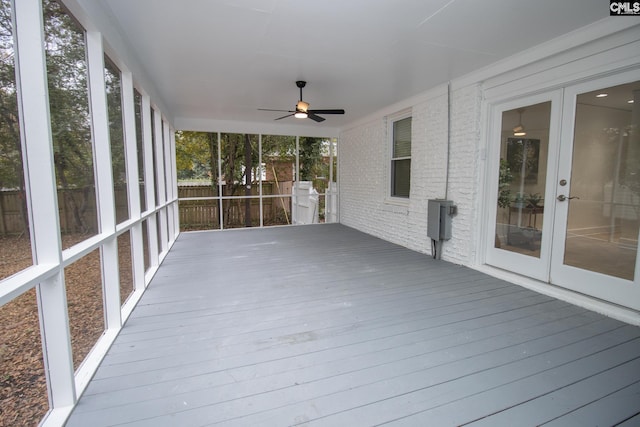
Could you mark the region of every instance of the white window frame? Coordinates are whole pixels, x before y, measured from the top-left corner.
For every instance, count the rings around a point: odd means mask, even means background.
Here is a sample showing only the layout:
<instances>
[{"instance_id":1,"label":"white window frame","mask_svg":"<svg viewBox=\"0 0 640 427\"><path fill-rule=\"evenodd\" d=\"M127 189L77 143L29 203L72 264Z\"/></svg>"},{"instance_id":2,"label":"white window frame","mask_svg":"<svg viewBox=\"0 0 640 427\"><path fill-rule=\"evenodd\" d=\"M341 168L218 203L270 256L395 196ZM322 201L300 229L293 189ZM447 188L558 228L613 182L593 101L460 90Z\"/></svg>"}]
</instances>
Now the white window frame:
<instances>
[{"instance_id":1,"label":"white window frame","mask_svg":"<svg viewBox=\"0 0 640 427\"><path fill-rule=\"evenodd\" d=\"M393 162L400 160L411 160L411 155L406 157L394 157L393 153L394 143L394 124L399 121L409 118L412 118L412 109L407 109L387 117L387 142L388 140L387 176L385 194L386 195L385 202L395 204L408 205L410 198L410 193L408 197L400 196L393 195L393 174L394 170L393 166ZM411 140L413 143L413 125L412 128L412 133ZM409 179L409 186L411 182L411 176Z\"/></svg>"}]
</instances>

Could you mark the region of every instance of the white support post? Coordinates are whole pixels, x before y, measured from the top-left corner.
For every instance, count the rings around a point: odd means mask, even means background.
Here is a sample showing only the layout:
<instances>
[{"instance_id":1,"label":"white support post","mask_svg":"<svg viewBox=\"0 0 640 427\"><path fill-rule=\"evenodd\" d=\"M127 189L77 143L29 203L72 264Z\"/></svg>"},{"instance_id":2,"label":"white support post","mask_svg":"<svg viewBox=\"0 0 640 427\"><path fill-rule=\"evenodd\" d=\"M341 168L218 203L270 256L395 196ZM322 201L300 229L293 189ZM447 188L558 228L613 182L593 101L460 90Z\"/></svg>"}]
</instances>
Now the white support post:
<instances>
[{"instance_id":1,"label":"white support post","mask_svg":"<svg viewBox=\"0 0 640 427\"><path fill-rule=\"evenodd\" d=\"M180 229L179 220L179 205L177 200L178 198L177 175L175 134L175 129L171 129L170 138L171 144L170 148L171 160L172 181L173 195L172 200L174 200L172 205L172 209L174 213L174 230L173 239L177 238Z\"/></svg>"},{"instance_id":2,"label":"white support post","mask_svg":"<svg viewBox=\"0 0 640 427\"><path fill-rule=\"evenodd\" d=\"M296 224L298 216L298 208L300 188L299 187L300 180L299 155L299 136L296 136L296 148L295 173L295 177L292 190L292 195L291 218L291 225Z\"/></svg>"},{"instance_id":3,"label":"white support post","mask_svg":"<svg viewBox=\"0 0 640 427\"><path fill-rule=\"evenodd\" d=\"M61 245L53 151L47 87L47 74L44 49L43 16L40 0L19 0L14 3L16 47L16 68L24 167L26 174L28 204L31 215L31 238L35 264L49 264L61 266ZM54 409L72 405L76 402L76 396L63 270L60 266L58 274L36 286L45 369L49 393L50 406Z\"/></svg>"},{"instance_id":4,"label":"white support post","mask_svg":"<svg viewBox=\"0 0 640 427\"><path fill-rule=\"evenodd\" d=\"M92 127L94 150L94 166L96 181L99 228L102 234L111 234L112 238L101 247L104 313L106 329L118 329L122 326L120 303L118 249L116 234L115 197L113 183L109 126L109 119L105 86L104 69L104 57L101 34L93 31L86 32L90 98L92 118Z\"/></svg>"},{"instance_id":5,"label":"white support post","mask_svg":"<svg viewBox=\"0 0 640 427\"><path fill-rule=\"evenodd\" d=\"M148 211L155 211L155 189L154 176L155 172L153 165L152 143L153 145L150 97L142 93L142 102L141 109L143 133L145 181L146 205ZM147 234L149 245L149 256L151 268L159 265L157 230L157 218L155 213L147 218Z\"/></svg>"},{"instance_id":6,"label":"white support post","mask_svg":"<svg viewBox=\"0 0 640 427\"><path fill-rule=\"evenodd\" d=\"M338 170L334 170L335 175L336 173L335 188L336 196L335 211L334 215L336 224L340 222L340 173L339 175L340 167L339 142L339 140L336 136L334 145L335 147L334 151L334 155L337 156L336 163L336 169Z\"/></svg>"},{"instance_id":7,"label":"white support post","mask_svg":"<svg viewBox=\"0 0 640 427\"><path fill-rule=\"evenodd\" d=\"M135 112L134 89L132 73L123 71L121 75L122 83L122 96L123 126L125 146L125 153L127 176L127 189L129 205L130 218L139 221L130 229L130 236L133 271L134 286L136 290L143 290L145 287L144 256L142 226L139 220L141 216L140 189L138 180L139 174L137 156L136 121Z\"/></svg>"},{"instance_id":8,"label":"white support post","mask_svg":"<svg viewBox=\"0 0 640 427\"><path fill-rule=\"evenodd\" d=\"M156 168L155 172L157 179L157 189L156 194L158 207L164 205L166 201L166 182L165 171L164 148L164 134L161 113L155 110L153 115L154 119L153 125L155 130L154 134L155 136L155 162ZM167 240L167 216L166 209L157 210L157 220L159 225L160 235L158 244L159 248L162 253L166 252L168 248Z\"/></svg>"},{"instance_id":9,"label":"white support post","mask_svg":"<svg viewBox=\"0 0 640 427\"><path fill-rule=\"evenodd\" d=\"M258 156L258 169L257 167L259 178L259 203L260 227L264 226L263 218L264 220L263 195L262 169L262 134L259 134L258 147L259 151Z\"/></svg>"},{"instance_id":10,"label":"white support post","mask_svg":"<svg viewBox=\"0 0 640 427\"><path fill-rule=\"evenodd\" d=\"M164 149L163 156L165 164L165 168L164 177L167 201L171 202L174 200L173 189L173 171L171 149L171 141L170 128L167 122L163 120L163 133ZM169 242L174 240L175 233L174 226L174 216L173 203L166 207L167 220L167 225L166 229L168 234L167 238Z\"/></svg>"},{"instance_id":11,"label":"white support post","mask_svg":"<svg viewBox=\"0 0 640 427\"><path fill-rule=\"evenodd\" d=\"M222 198L223 194L223 190L221 178L222 176L221 153L221 134L219 131L217 134L217 149L218 179L218 183L219 217L220 229L222 230L224 227L224 216L223 212L224 208L224 203Z\"/></svg>"}]
</instances>

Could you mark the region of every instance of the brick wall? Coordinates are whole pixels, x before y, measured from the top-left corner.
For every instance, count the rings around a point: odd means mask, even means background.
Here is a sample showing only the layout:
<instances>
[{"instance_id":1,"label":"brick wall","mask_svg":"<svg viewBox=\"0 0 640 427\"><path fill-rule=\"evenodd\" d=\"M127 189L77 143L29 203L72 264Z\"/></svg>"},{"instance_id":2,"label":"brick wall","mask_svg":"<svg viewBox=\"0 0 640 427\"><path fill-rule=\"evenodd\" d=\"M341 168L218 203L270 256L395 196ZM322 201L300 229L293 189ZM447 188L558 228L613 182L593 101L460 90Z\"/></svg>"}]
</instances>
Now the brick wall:
<instances>
[{"instance_id":1,"label":"brick wall","mask_svg":"<svg viewBox=\"0 0 640 427\"><path fill-rule=\"evenodd\" d=\"M411 105L412 133L411 193L407 204L394 204L389 198L389 144L387 134L387 118L382 116L343 132L340 136L340 217L343 224L420 252L431 254L431 244L426 234L427 220L427 199L445 197L447 145L447 95L440 93ZM453 222L453 238L443 245L443 258L461 264L472 264L478 238L473 226L477 216L478 156L480 110L480 88L474 85L456 90L452 94L452 126L448 197L458 205L459 211Z\"/></svg>"}]
</instances>

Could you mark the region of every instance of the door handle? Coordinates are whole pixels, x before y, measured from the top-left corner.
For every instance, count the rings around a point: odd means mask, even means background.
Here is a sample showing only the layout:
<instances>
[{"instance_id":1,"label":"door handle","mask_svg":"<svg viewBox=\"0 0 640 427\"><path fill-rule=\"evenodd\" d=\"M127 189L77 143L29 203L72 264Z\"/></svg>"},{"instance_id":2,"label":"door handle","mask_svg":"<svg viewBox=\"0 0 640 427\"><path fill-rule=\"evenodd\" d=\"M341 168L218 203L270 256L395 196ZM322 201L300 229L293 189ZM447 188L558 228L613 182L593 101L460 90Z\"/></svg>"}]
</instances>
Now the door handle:
<instances>
[{"instance_id":1,"label":"door handle","mask_svg":"<svg viewBox=\"0 0 640 427\"><path fill-rule=\"evenodd\" d=\"M557 195L557 200L560 201L564 201L574 199L579 199L579 197L578 196L574 196L568 197L564 195L559 195L558 197Z\"/></svg>"}]
</instances>

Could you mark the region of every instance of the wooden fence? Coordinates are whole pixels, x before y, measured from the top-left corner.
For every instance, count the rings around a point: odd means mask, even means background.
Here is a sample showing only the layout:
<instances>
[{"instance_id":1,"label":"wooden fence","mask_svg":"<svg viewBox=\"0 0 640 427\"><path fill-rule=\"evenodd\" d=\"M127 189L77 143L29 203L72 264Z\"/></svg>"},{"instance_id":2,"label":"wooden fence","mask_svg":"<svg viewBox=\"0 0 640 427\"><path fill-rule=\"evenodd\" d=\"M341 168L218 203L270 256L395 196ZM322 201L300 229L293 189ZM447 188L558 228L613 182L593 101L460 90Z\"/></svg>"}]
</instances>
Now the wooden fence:
<instances>
[{"instance_id":1,"label":"wooden fence","mask_svg":"<svg viewBox=\"0 0 640 427\"><path fill-rule=\"evenodd\" d=\"M59 217L62 233L94 232L98 229L95 192L93 187L58 190ZM28 217L24 192L17 190L1 190L0 195L0 236L28 234ZM276 197L263 197L263 225L285 225L291 223L291 194L292 182L263 182L262 187L264 196L276 195ZM179 200L180 227L184 230L211 229L220 228L220 203L218 198L214 200ZM225 228L245 227L245 199L240 198L222 200ZM179 198L215 197L217 192L209 185L178 186ZM116 210L116 217L119 223L129 217L126 187L115 188ZM259 187L254 185L251 193L257 197L250 200L251 222L253 226L260 226L260 210Z\"/></svg>"},{"instance_id":2,"label":"wooden fence","mask_svg":"<svg viewBox=\"0 0 640 427\"><path fill-rule=\"evenodd\" d=\"M219 198L204 200L183 200L187 198L208 197L217 197L217 192L209 185L196 185L178 186L179 203L180 229L186 230L220 229L220 209L222 204L224 228L232 228L245 227L246 199L241 197L230 199L223 199L221 204ZM266 197L262 198L263 208L263 225L285 225L291 223L291 182L279 182L276 186L275 182L262 182L262 192L263 196L277 195L273 197ZM255 184L252 188L252 195L257 197L250 199L251 226L260 226L260 206L259 187ZM280 193L283 197L276 197Z\"/></svg>"},{"instance_id":3,"label":"wooden fence","mask_svg":"<svg viewBox=\"0 0 640 427\"><path fill-rule=\"evenodd\" d=\"M58 191L58 202L60 226L63 233L90 232L96 232L98 228L95 187L83 187ZM0 195L0 236L28 234L28 218L25 194L19 190L1 190ZM119 222L128 219L128 204L126 187L115 187L116 217Z\"/></svg>"}]
</instances>

